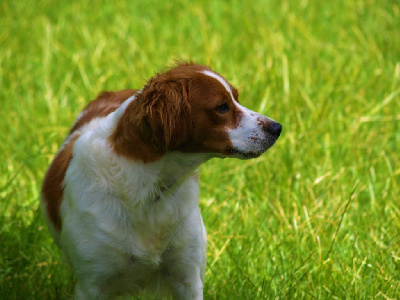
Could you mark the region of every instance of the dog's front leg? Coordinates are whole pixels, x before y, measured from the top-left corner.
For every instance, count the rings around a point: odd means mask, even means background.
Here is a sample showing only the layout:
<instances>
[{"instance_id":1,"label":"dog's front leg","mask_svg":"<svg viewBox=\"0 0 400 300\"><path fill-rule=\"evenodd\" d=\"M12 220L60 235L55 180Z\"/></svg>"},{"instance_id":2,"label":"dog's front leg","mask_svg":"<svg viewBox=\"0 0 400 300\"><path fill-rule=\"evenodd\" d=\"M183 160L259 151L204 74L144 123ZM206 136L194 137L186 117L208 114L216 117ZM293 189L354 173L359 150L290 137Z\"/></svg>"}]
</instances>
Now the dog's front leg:
<instances>
[{"instance_id":1,"label":"dog's front leg","mask_svg":"<svg viewBox=\"0 0 400 300\"><path fill-rule=\"evenodd\" d=\"M164 257L163 274L170 287L172 293L175 299L190 300L194 299L198 300L203 299L203 288L206 263L206 233L200 213L197 209L188 217L182 225L180 230L170 248L166 252Z\"/></svg>"},{"instance_id":2,"label":"dog's front leg","mask_svg":"<svg viewBox=\"0 0 400 300\"><path fill-rule=\"evenodd\" d=\"M191 274L179 274L174 275L170 274L169 283L173 297L178 300L203 300L203 283L201 279L200 272L200 268L196 268L191 270Z\"/></svg>"}]
</instances>

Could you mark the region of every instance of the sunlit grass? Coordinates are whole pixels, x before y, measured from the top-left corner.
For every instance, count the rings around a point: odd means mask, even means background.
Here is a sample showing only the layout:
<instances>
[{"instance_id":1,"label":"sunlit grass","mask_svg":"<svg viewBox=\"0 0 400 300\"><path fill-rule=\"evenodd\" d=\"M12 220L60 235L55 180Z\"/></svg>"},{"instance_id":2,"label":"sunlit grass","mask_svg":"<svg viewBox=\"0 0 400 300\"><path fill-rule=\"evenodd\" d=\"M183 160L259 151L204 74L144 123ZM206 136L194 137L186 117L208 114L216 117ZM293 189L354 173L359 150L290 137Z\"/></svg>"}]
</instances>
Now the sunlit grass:
<instances>
[{"instance_id":1,"label":"sunlit grass","mask_svg":"<svg viewBox=\"0 0 400 300\"><path fill-rule=\"evenodd\" d=\"M284 130L276 145L265 155L255 160L212 160L201 168L201 208L208 232L209 241L205 299L303 299L394 299L400 296L400 164L400 5L394 1L257 1L257 3L236 1L99 1L95 2L3 1L0 7L0 179L0 299L58 299L73 296L74 279L62 260L45 227L38 210L40 185L47 167L80 110L102 90L116 90L130 87L139 88L155 73L173 64L175 59L187 59L210 65L240 89L240 103L282 122Z\"/></svg>"}]
</instances>

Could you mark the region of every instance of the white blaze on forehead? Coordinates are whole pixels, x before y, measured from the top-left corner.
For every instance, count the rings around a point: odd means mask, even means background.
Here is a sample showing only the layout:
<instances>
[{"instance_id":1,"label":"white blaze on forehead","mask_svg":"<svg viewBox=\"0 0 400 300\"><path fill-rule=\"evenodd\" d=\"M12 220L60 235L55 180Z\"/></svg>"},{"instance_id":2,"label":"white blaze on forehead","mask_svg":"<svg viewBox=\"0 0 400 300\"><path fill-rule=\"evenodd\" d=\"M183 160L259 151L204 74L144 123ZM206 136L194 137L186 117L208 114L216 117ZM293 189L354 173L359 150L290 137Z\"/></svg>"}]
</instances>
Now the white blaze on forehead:
<instances>
[{"instance_id":1,"label":"white blaze on forehead","mask_svg":"<svg viewBox=\"0 0 400 300\"><path fill-rule=\"evenodd\" d=\"M234 102L236 101L234 97L231 89L229 85L224 78L217 74L213 72L208 70L200 71L200 73L201 73L208 76L213 78L220 82L224 87L228 93L229 93L231 97Z\"/></svg>"}]
</instances>

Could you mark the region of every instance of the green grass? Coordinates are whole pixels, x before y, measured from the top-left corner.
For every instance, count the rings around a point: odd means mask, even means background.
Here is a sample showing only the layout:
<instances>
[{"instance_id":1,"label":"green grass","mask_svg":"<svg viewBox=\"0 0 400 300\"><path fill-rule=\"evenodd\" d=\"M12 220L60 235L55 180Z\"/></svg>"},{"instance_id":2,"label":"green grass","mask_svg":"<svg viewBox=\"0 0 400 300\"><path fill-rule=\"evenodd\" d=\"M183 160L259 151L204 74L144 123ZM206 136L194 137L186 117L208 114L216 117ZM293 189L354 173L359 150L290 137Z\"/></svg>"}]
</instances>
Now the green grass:
<instances>
[{"instance_id":1,"label":"green grass","mask_svg":"<svg viewBox=\"0 0 400 300\"><path fill-rule=\"evenodd\" d=\"M40 187L46 169L79 111L102 90L116 90L129 87L140 88L150 76L173 63L174 59L188 59L210 65L239 88L241 103L282 122L284 130L276 145L264 156L252 161L212 160L201 168L201 208L208 231L209 241L205 299L400 299L400 2L387 0L289 1L87 1L20 1L0 2L0 154L0 299L66 299L73 294L74 279L52 241L38 210Z\"/></svg>"}]
</instances>

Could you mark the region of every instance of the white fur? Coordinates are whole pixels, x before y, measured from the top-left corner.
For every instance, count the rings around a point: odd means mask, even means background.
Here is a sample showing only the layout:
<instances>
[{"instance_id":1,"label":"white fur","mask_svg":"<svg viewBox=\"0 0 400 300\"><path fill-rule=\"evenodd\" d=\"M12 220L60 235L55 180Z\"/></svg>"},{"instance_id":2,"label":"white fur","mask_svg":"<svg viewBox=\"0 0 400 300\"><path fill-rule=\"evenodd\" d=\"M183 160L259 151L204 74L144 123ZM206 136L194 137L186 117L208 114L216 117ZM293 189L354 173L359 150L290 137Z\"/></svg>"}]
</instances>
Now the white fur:
<instances>
[{"instance_id":1,"label":"white fur","mask_svg":"<svg viewBox=\"0 0 400 300\"><path fill-rule=\"evenodd\" d=\"M126 159L115 154L111 149L107 142L127 104L123 103L120 108L106 117L94 119L79 131L80 136L75 143L73 157L66 174L64 196L61 208L63 225L60 237L53 229L54 239L60 242L61 248L74 269L77 279L76 298L81 299L104 299L126 293L138 292L147 287L162 293L167 287L177 299L202 299L202 293L206 260L206 233L198 207L198 183L192 174L200 164L211 157L207 154L186 154L175 152L168 153L161 159L153 163L143 163ZM134 100L130 98L126 102Z\"/></svg>"},{"instance_id":2,"label":"white fur","mask_svg":"<svg viewBox=\"0 0 400 300\"><path fill-rule=\"evenodd\" d=\"M200 71L200 73L204 73L203 74L213 78L220 82L226 90L230 95L233 102L237 102L236 101L234 97L231 89L229 85L224 78L217 74L209 70L203 70L205 71Z\"/></svg>"},{"instance_id":3,"label":"white fur","mask_svg":"<svg viewBox=\"0 0 400 300\"><path fill-rule=\"evenodd\" d=\"M274 120L259 114L246 108L242 106L236 102L236 106L239 107L242 112L242 118L240 124L236 128L228 130L228 134L232 144L234 148L242 153L247 153L260 154L275 143L276 139L266 132L263 128L262 123L269 122L274 122Z\"/></svg>"}]
</instances>

